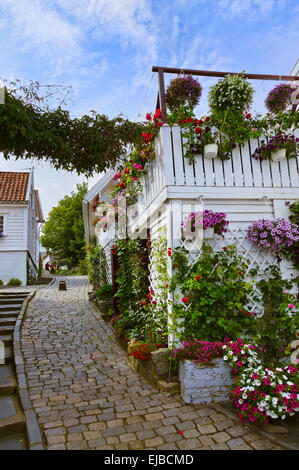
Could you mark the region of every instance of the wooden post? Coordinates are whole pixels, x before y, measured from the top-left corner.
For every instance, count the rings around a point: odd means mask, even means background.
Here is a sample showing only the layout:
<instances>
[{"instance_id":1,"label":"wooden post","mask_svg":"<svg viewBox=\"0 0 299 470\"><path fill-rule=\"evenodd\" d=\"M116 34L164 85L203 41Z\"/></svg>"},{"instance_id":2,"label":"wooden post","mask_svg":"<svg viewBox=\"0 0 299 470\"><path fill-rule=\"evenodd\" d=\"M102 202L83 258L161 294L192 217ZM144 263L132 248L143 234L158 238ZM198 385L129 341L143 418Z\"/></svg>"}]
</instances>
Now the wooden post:
<instances>
[{"instance_id":1,"label":"wooden post","mask_svg":"<svg viewBox=\"0 0 299 470\"><path fill-rule=\"evenodd\" d=\"M166 108L165 89L164 78L163 69L159 67L158 72L159 92L159 101L161 108L161 110L162 122L165 123L167 122L167 112Z\"/></svg>"}]
</instances>

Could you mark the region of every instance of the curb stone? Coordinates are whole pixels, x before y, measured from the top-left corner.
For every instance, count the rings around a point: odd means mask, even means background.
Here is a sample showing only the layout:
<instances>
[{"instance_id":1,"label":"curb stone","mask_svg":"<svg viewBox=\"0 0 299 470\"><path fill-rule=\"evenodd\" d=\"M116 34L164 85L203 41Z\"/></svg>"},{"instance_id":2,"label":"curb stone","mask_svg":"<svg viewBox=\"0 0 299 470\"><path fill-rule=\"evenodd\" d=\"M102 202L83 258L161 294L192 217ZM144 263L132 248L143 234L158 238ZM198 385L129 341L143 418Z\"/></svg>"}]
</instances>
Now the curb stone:
<instances>
[{"instance_id":1,"label":"curb stone","mask_svg":"<svg viewBox=\"0 0 299 470\"><path fill-rule=\"evenodd\" d=\"M28 295L24 301L19 315L16 322L13 336L14 342L13 340L14 358L16 371L17 385L18 383L17 392L25 417L25 424L29 450L45 450L42 434L36 417L28 391L26 375L25 374L23 354L21 350L21 328L27 309L28 304L35 295L37 291L33 291Z\"/></svg>"},{"instance_id":2,"label":"curb stone","mask_svg":"<svg viewBox=\"0 0 299 470\"><path fill-rule=\"evenodd\" d=\"M263 437L265 437L275 444L287 450L299 450L299 447L290 443L285 442L285 441L273 436L273 435L262 430L257 426L255 426L250 423L246 423L246 426L251 430L259 434ZM237 420L239 421L235 413L224 408L215 403L211 403L210 405L217 411L222 413L224 414L228 417L232 419Z\"/></svg>"}]
</instances>

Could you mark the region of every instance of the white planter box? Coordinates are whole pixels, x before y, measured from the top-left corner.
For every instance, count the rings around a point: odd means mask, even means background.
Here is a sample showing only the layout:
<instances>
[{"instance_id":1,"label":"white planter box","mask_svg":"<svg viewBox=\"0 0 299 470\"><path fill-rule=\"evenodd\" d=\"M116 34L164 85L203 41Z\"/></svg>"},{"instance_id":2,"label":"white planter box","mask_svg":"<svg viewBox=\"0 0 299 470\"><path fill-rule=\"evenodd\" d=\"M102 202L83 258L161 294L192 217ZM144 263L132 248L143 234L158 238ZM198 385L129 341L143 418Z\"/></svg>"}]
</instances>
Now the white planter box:
<instances>
[{"instance_id":1,"label":"white planter box","mask_svg":"<svg viewBox=\"0 0 299 470\"><path fill-rule=\"evenodd\" d=\"M271 157L272 161L281 161L285 159L286 157L286 149L281 149L276 151L275 151L271 153Z\"/></svg>"},{"instance_id":2,"label":"white planter box","mask_svg":"<svg viewBox=\"0 0 299 470\"><path fill-rule=\"evenodd\" d=\"M206 144L204 148L204 157L210 159L212 159L216 157L218 153L218 145L216 144Z\"/></svg>"},{"instance_id":3,"label":"white planter box","mask_svg":"<svg viewBox=\"0 0 299 470\"><path fill-rule=\"evenodd\" d=\"M213 360L213 365L206 366L208 364L196 363L190 360L184 360L179 363L179 380L181 384L181 394L184 402L188 404L193 403L206 403L213 402L228 401L230 397L231 386L233 383L233 378L231 374L231 367L221 358Z\"/></svg>"}]
</instances>

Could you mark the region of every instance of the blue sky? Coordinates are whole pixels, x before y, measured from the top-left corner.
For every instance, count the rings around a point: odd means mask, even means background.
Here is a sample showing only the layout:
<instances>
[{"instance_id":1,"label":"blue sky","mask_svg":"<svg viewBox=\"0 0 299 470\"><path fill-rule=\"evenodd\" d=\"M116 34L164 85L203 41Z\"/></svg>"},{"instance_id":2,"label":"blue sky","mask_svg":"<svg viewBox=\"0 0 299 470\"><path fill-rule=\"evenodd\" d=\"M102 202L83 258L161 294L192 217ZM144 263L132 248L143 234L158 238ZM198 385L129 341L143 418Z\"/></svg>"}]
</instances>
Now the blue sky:
<instances>
[{"instance_id":1,"label":"blue sky","mask_svg":"<svg viewBox=\"0 0 299 470\"><path fill-rule=\"evenodd\" d=\"M1 78L18 78L25 82L36 80L43 84L63 84L72 86L72 100L68 105L71 115L79 117L92 109L112 117L121 113L132 120L143 120L147 112L154 111L157 91L157 77L151 70L153 65L224 71L273 74L289 74L299 56L299 3L292 0L30 0L0 0L0 26ZM36 166L35 175L36 187L40 190L45 215L66 194L70 193L83 178L75 174L55 171L50 165L32 163ZM256 90L253 110L264 112L264 100L268 92L277 82L253 81ZM202 78L203 94L198 111L199 116L208 112L207 97L209 87L216 79ZM30 161L6 162L0 156L0 170L5 171L16 171L31 167ZM96 175L88 181L90 186L98 179ZM172 77L166 76L166 84Z\"/></svg>"}]
</instances>

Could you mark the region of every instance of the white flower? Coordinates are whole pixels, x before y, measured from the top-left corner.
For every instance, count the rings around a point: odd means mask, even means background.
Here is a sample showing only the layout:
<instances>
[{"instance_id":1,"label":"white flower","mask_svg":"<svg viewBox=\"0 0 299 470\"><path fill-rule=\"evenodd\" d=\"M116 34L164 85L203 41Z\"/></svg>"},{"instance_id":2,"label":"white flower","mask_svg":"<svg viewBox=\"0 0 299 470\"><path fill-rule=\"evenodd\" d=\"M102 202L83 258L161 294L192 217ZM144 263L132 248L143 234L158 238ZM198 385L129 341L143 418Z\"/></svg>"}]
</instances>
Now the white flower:
<instances>
[{"instance_id":1,"label":"white flower","mask_svg":"<svg viewBox=\"0 0 299 470\"><path fill-rule=\"evenodd\" d=\"M228 360L228 357L227 356L223 356L224 361L225 360Z\"/></svg>"},{"instance_id":2,"label":"white flower","mask_svg":"<svg viewBox=\"0 0 299 470\"><path fill-rule=\"evenodd\" d=\"M242 398L245 399L247 398L247 394L245 393L243 393Z\"/></svg>"},{"instance_id":3,"label":"white flower","mask_svg":"<svg viewBox=\"0 0 299 470\"><path fill-rule=\"evenodd\" d=\"M275 406L278 402L278 399L275 397L272 398L272 402Z\"/></svg>"}]
</instances>

